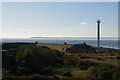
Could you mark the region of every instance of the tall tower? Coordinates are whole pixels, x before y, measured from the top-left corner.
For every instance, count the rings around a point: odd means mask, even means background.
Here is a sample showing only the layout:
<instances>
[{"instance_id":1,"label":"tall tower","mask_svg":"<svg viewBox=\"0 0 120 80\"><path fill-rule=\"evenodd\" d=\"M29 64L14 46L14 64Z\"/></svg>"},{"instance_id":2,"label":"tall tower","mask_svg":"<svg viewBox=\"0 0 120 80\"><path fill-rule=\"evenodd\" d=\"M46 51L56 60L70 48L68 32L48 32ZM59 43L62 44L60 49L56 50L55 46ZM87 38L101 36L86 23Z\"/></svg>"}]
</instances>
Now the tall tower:
<instances>
[{"instance_id":1,"label":"tall tower","mask_svg":"<svg viewBox=\"0 0 120 80\"><path fill-rule=\"evenodd\" d=\"M97 45L99 51L100 45L100 20L97 20Z\"/></svg>"}]
</instances>

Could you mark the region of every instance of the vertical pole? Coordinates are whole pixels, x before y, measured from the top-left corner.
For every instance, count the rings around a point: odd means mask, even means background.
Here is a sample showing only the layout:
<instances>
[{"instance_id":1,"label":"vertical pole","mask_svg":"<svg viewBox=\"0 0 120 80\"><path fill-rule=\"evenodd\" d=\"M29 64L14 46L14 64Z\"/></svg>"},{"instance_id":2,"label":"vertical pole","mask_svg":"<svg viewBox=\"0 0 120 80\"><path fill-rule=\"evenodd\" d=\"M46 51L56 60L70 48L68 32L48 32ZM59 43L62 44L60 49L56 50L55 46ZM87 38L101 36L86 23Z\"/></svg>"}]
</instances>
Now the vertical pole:
<instances>
[{"instance_id":1,"label":"vertical pole","mask_svg":"<svg viewBox=\"0 0 120 80\"><path fill-rule=\"evenodd\" d=\"M98 20L97 23L97 28L98 26L97 33L97 46L99 52L100 44L100 20Z\"/></svg>"}]
</instances>

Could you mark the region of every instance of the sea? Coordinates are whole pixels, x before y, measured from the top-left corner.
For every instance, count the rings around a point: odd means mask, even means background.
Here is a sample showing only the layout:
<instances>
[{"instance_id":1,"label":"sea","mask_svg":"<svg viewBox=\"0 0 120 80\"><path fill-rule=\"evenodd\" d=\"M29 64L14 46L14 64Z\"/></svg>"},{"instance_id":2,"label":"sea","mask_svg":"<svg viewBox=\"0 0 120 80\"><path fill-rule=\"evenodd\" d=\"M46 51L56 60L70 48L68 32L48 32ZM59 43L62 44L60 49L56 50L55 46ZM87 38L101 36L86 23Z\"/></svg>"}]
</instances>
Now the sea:
<instances>
[{"instance_id":1,"label":"sea","mask_svg":"<svg viewBox=\"0 0 120 80\"><path fill-rule=\"evenodd\" d=\"M37 38L33 37L31 38L4 38L0 39L0 43L9 43L18 42L33 43L37 42L40 43L44 43L59 44L64 44L66 42L68 44L81 44L85 42L86 44L94 46L97 46L97 39L95 38L88 38L74 37L38 37L40 38L35 37ZM117 38L101 38L100 42L100 46L103 47L111 48L118 49L119 49L118 40Z\"/></svg>"}]
</instances>

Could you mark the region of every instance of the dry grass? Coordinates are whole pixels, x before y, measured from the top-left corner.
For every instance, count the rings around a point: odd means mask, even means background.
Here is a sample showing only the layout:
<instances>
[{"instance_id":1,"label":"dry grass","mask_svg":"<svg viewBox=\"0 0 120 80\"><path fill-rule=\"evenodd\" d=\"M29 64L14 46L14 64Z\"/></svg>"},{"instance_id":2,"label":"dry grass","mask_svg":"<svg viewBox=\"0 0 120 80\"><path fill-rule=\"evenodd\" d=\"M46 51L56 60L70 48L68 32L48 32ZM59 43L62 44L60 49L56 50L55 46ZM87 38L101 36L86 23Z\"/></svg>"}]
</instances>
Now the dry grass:
<instances>
[{"instance_id":1,"label":"dry grass","mask_svg":"<svg viewBox=\"0 0 120 80\"><path fill-rule=\"evenodd\" d=\"M36 44L39 46L46 46L50 48L51 49L59 50L60 51L65 51L66 48L69 48L73 45L67 44L68 45L60 44Z\"/></svg>"},{"instance_id":2,"label":"dry grass","mask_svg":"<svg viewBox=\"0 0 120 80\"><path fill-rule=\"evenodd\" d=\"M80 56L78 57L83 56L88 56L89 58L89 60L97 62L110 64L118 66L118 63L120 60L116 59L117 55L118 57L118 52L115 51L116 52L113 52L114 50L113 49L111 54L111 52L108 52L107 51L107 48L103 50L105 50L107 52L102 53L68 53L66 54L71 54L76 56ZM73 45L67 44L68 45L60 44L48 44L46 43L44 44L41 43L36 45L41 46L46 46L50 48L51 49L53 49L65 52L66 47L67 48L69 48ZM73 72L76 73L80 73L78 72ZM110 50L108 47L108 50L109 51Z\"/></svg>"}]
</instances>

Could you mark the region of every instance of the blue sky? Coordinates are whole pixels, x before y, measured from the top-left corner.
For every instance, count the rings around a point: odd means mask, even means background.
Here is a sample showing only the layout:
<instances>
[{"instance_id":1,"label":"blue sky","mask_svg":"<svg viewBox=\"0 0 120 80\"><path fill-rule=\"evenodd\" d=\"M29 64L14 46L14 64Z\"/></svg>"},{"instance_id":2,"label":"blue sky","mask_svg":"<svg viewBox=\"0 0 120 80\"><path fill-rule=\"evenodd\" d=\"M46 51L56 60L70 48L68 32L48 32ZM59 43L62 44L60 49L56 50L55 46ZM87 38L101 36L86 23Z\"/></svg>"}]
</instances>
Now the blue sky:
<instances>
[{"instance_id":1,"label":"blue sky","mask_svg":"<svg viewBox=\"0 0 120 80\"><path fill-rule=\"evenodd\" d=\"M97 19L100 19L102 23L101 24L101 36L104 37L117 37L118 35L118 3L116 2L83 2L66 2L68 3L62 2L57 3L55 2L44 2L46 3L40 2L10 2L7 3L2 3L2 35L0 35L0 37L11 38L22 38L35 36L44 37L95 37L96 35L96 23Z\"/></svg>"}]
</instances>

